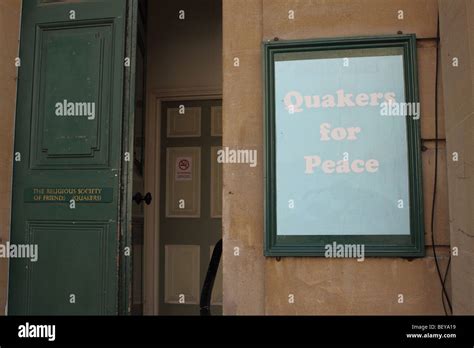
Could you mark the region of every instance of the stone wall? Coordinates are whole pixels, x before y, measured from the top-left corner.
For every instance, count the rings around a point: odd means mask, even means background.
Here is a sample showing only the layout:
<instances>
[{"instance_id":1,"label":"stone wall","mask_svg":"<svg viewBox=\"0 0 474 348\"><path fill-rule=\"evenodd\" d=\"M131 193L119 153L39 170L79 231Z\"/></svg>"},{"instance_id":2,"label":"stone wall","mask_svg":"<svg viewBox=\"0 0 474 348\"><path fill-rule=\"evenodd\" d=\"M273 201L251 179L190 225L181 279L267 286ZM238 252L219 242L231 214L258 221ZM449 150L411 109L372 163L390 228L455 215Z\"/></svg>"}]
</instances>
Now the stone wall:
<instances>
[{"instance_id":1,"label":"stone wall","mask_svg":"<svg viewBox=\"0 0 474 348\"><path fill-rule=\"evenodd\" d=\"M223 146L258 149L260 161L258 167L253 169L243 165L224 164L224 213L223 217L224 245L224 314L276 314L442 314L441 289L432 254L430 226L434 171L434 128L437 15L438 5L436 0L386 0L223 0L224 131ZM280 260L263 257L264 182L262 156L263 158L262 42L277 37L281 40L352 36L395 34L399 31L416 34L418 39L418 67L422 113L421 123L423 143L428 149L422 153L427 256L419 259L387 258L369 258L361 263L351 259L332 259L301 257L285 257ZM446 267L449 250L449 237L445 142L441 139L438 166L438 179L435 230L437 250L442 270ZM441 111L439 138L445 138L443 113ZM405 303L399 304L397 300L399 294L404 294ZM398 20L398 10L404 10L404 20ZM289 10L294 10L295 19L288 20ZM287 297L294 294L295 304L290 304ZM239 68L233 65L236 56L240 62ZM443 111L442 92L438 103ZM241 252L235 257L236 246Z\"/></svg>"}]
</instances>

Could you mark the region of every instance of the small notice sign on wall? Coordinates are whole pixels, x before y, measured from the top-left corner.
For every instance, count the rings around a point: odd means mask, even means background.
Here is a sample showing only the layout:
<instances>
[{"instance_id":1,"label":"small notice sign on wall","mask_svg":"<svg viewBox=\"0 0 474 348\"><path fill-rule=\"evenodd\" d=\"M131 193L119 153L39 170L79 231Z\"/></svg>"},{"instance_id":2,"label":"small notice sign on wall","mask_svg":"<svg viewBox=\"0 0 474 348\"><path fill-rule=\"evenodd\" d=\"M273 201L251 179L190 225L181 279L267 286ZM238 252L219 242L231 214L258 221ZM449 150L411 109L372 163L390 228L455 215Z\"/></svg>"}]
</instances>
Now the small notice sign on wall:
<instances>
[{"instance_id":1,"label":"small notice sign on wall","mask_svg":"<svg viewBox=\"0 0 474 348\"><path fill-rule=\"evenodd\" d=\"M178 181L187 181L192 180L193 177L192 172L192 157L177 157L176 159L175 180Z\"/></svg>"}]
</instances>

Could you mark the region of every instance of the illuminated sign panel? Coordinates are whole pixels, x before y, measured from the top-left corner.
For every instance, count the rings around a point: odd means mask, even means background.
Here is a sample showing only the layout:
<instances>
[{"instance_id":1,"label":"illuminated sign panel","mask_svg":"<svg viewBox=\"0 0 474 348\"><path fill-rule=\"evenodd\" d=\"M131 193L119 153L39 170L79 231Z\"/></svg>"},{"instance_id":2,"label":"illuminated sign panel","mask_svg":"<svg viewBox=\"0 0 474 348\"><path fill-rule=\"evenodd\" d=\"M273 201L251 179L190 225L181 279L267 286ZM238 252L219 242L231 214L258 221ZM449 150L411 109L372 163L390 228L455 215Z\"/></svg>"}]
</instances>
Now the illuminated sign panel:
<instances>
[{"instance_id":1,"label":"illuminated sign panel","mask_svg":"<svg viewBox=\"0 0 474 348\"><path fill-rule=\"evenodd\" d=\"M328 245L362 245L365 255L421 256L423 252L423 241L419 121L420 115L416 83L416 37L409 35L389 37L266 43L264 47L266 79L266 256L300 255L326 255Z\"/></svg>"}]
</instances>

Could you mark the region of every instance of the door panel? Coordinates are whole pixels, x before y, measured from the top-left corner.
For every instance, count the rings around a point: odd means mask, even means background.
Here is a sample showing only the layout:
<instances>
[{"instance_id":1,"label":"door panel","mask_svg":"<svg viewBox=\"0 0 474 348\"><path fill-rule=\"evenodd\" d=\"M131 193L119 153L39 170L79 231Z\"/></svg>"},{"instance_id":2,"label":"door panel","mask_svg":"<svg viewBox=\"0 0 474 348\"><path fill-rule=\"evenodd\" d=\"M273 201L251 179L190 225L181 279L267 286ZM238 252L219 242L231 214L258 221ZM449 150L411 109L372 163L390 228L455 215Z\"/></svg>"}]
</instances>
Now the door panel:
<instances>
[{"instance_id":1,"label":"door panel","mask_svg":"<svg viewBox=\"0 0 474 348\"><path fill-rule=\"evenodd\" d=\"M200 285L200 245L165 245L165 268L164 273L165 277L164 298L164 303L171 304L196 305L199 303Z\"/></svg>"},{"instance_id":2,"label":"door panel","mask_svg":"<svg viewBox=\"0 0 474 348\"><path fill-rule=\"evenodd\" d=\"M113 23L96 24L86 20L86 27L78 28L74 24L52 25L43 25L38 28L35 55L35 72L39 72L33 82L33 105L37 106L32 109L32 144L31 169L45 168L66 169L71 166L87 166L106 167L110 161L108 149L111 123L110 96L108 88L113 83L109 63L113 57L112 51L113 41L112 33ZM68 103L76 103L81 101L80 109L77 114L86 114L86 117L50 116L57 113L56 103L60 103L62 110L68 111ZM86 101L93 104L83 105ZM95 105L102 108L96 110ZM108 130L101 133L100 129ZM102 80L104 85L99 85Z\"/></svg>"},{"instance_id":3,"label":"door panel","mask_svg":"<svg viewBox=\"0 0 474 348\"><path fill-rule=\"evenodd\" d=\"M22 156L14 165L11 242L17 244L38 244L38 260L10 259L9 314L39 315L76 314L118 314L118 273L120 174L121 167L124 78L124 58L127 0L89 0L80 2L28 0L23 2L22 29L20 52L22 63L19 73L18 102L16 119L15 154Z\"/></svg>"},{"instance_id":4,"label":"door panel","mask_svg":"<svg viewBox=\"0 0 474 348\"><path fill-rule=\"evenodd\" d=\"M221 146L222 140L219 130L219 124L222 113L219 114L221 100L200 100L202 101L164 102L162 106L161 190L161 202L166 203L160 205L160 315L199 315L199 297L207 271L213 248L222 235L221 227L222 185L221 175L222 165L217 163L216 151ZM220 274L216 280L212 300L212 314L222 313L222 291Z\"/></svg>"}]
</instances>

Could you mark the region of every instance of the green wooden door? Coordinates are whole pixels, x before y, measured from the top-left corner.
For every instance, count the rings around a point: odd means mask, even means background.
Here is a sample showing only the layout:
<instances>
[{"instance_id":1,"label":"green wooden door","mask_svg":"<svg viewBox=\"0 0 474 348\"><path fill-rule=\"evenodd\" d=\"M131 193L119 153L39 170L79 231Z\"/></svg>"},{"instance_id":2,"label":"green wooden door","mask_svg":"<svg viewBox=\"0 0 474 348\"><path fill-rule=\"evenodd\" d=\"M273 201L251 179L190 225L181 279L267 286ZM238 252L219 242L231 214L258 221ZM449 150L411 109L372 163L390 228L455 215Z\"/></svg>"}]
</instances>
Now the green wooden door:
<instances>
[{"instance_id":1,"label":"green wooden door","mask_svg":"<svg viewBox=\"0 0 474 348\"><path fill-rule=\"evenodd\" d=\"M133 76L125 65L127 42L127 0L84 0L80 1L26 0L23 4L18 99L16 122L11 238L11 243L38 245L38 261L28 259L11 259L10 265L8 314L35 315L113 315L119 312L119 298L126 299L127 295L119 296L119 269L126 271L127 267L120 267L120 240L127 242L128 223L121 218L120 202L127 197L127 165L122 162L128 145L127 135L122 125L131 123L132 115L126 111L131 102L123 95L131 95Z\"/></svg>"}]
</instances>

